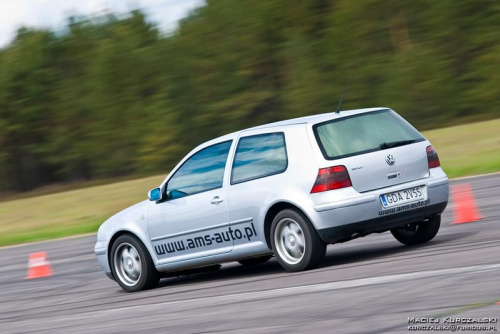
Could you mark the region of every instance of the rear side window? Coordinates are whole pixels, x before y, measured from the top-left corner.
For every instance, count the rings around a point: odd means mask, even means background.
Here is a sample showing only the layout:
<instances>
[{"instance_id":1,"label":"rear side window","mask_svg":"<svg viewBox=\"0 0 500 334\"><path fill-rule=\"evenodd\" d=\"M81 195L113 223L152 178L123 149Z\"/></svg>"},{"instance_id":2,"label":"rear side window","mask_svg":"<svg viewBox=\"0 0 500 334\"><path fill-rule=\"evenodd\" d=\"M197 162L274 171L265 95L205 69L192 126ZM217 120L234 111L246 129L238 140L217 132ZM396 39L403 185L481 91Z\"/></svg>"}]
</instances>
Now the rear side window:
<instances>
[{"instance_id":1,"label":"rear side window","mask_svg":"<svg viewBox=\"0 0 500 334\"><path fill-rule=\"evenodd\" d=\"M284 172L287 167L287 157L285 145L284 133L270 133L240 138L236 151L232 169L231 184L236 184Z\"/></svg>"},{"instance_id":2,"label":"rear side window","mask_svg":"<svg viewBox=\"0 0 500 334\"><path fill-rule=\"evenodd\" d=\"M409 144L425 140L420 133L401 117L390 109L360 114L352 116L320 123L313 126L314 133L325 159L330 160L342 158Z\"/></svg>"}]
</instances>

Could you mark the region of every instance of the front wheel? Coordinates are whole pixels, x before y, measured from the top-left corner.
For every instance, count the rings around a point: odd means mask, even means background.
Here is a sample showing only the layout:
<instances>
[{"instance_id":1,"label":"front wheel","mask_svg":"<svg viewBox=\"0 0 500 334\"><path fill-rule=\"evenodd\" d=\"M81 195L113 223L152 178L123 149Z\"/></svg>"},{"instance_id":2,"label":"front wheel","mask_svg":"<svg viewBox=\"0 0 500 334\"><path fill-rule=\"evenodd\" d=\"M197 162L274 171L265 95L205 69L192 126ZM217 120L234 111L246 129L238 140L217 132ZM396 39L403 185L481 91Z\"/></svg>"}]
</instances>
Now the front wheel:
<instances>
[{"instance_id":1,"label":"front wheel","mask_svg":"<svg viewBox=\"0 0 500 334\"><path fill-rule=\"evenodd\" d=\"M156 269L146 248L138 239L130 235L122 235L116 239L112 246L110 262L113 276L120 286L127 292L133 292L151 288L158 284L160 276Z\"/></svg>"},{"instance_id":2,"label":"front wheel","mask_svg":"<svg viewBox=\"0 0 500 334\"><path fill-rule=\"evenodd\" d=\"M278 213L273 220L271 227L271 241L274 254L282 267L291 272L295 272L313 268L317 266L324 257L326 250L326 245L320 238L315 229L306 217L300 212L291 209L287 209Z\"/></svg>"},{"instance_id":3,"label":"front wheel","mask_svg":"<svg viewBox=\"0 0 500 334\"><path fill-rule=\"evenodd\" d=\"M391 232L394 237L400 242L406 245L414 245L424 243L429 241L433 239L437 234L440 228L441 216L436 216L436 217L416 223L409 224L399 228L392 229Z\"/></svg>"}]
</instances>

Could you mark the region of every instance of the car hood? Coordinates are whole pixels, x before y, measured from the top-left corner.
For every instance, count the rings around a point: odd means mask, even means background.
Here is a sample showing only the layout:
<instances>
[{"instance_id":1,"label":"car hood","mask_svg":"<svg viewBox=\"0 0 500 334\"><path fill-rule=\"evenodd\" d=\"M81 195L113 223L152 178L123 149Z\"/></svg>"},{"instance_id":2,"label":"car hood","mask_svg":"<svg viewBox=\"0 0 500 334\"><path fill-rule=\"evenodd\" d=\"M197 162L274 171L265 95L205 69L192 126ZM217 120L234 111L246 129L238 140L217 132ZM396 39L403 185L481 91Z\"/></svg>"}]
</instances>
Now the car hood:
<instances>
[{"instance_id":1,"label":"car hood","mask_svg":"<svg viewBox=\"0 0 500 334\"><path fill-rule=\"evenodd\" d=\"M125 220L131 219L138 218L142 215L147 213L148 203L149 205L149 200L144 200L129 207L124 209L111 217L107 220L120 220L127 219Z\"/></svg>"}]
</instances>

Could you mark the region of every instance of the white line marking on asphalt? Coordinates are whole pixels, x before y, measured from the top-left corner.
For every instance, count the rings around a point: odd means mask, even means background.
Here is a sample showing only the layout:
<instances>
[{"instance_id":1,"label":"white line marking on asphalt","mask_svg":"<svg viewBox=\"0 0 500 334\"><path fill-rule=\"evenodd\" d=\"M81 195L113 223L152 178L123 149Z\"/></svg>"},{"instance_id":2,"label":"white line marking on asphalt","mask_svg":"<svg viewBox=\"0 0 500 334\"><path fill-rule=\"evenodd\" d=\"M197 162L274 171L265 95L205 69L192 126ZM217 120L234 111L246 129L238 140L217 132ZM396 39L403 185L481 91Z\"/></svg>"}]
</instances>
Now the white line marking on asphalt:
<instances>
[{"instance_id":1,"label":"white line marking on asphalt","mask_svg":"<svg viewBox=\"0 0 500 334\"><path fill-rule=\"evenodd\" d=\"M67 240L72 239L82 238L94 235L95 235L97 239L97 234L96 232L92 232L90 233L80 234L63 237L45 240L29 242L12 245L4 246L0 246L0 250L5 249L17 248L27 246L40 245L50 243Z\"/></svg>"},{"instance_id":2,"label":"white line marking on asphalt","mask_svg":"<svg viewBox=\"0 0 500 334\"><path fill-rule=\"evenodd\" d=\"M72 257L56 260L52 260L48 257L48 261L50 265L56 265L69 263L73 263L73 264L79 261L95 261L95 255L93 254L86 254L82 255ZM6 272L18 270L23 270L27 268L28 264L28 256L27 254L26 259L26 260L21 263L16 264L6 265L1 267L3 272Z\"/></svg>"},{"instance_id":3,"label":"white line marking on asphalt","mask_svg":"<svg viewBox=\"0 0 500 334\"><path fill-rule=\"evenodd\" d=\"M475 175L464 176L451 179L449 180L464 180L477 178L482 177L490 176L500 174L500 172L490 172L492 173L488 173Z\"/></svg>"},{"instance_id":4,"label":"white line marking on asphalt","mask_svg":"<svg viewBox=\"0 0 500 334\"><path fill-rule=\"evenodd\" d=\"M362 287L383 284L402 282L435 277L486 272L500 270L500 263L496 264L483 265L416 272L358 279L323 283L258 291L238 293L226 295L204 297L139 305L122 307L104 310L92 311L68 316L56 317L52 321L58 321L72 319L95 317L104 316L111 313L128 311L142 309L147 311L172 305L186 304L190 307L199 307L205 304L208 306L218 305L225 302L246 302L258 300L264 298L296 296L299 294L324 292L350 288ZM51 319L44 318L44 321L50 321Z\"/></svg>"}]
</instances>

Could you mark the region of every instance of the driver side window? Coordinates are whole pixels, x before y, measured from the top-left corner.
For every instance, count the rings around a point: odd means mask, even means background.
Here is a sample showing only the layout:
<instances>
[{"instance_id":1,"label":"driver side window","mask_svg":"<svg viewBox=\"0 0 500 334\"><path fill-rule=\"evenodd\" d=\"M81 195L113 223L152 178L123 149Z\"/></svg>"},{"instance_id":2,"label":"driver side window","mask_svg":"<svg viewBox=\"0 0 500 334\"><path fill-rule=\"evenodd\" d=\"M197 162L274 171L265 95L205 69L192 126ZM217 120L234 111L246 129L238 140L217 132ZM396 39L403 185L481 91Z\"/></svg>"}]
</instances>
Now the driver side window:
<instances>
[{"instance_id":1,"label":"driver side window","mask_svg":"<svg viewBox=\"0 0 500 334\"><path fill-rule=\"evenodd\" d=\"M196 153L187 160L182 165L168 182L167 186L166 193L168 199L175 199L222 187L225 167L229 151L232 141L228 141L208 147Z\"/></svg>"}]
</instances>

